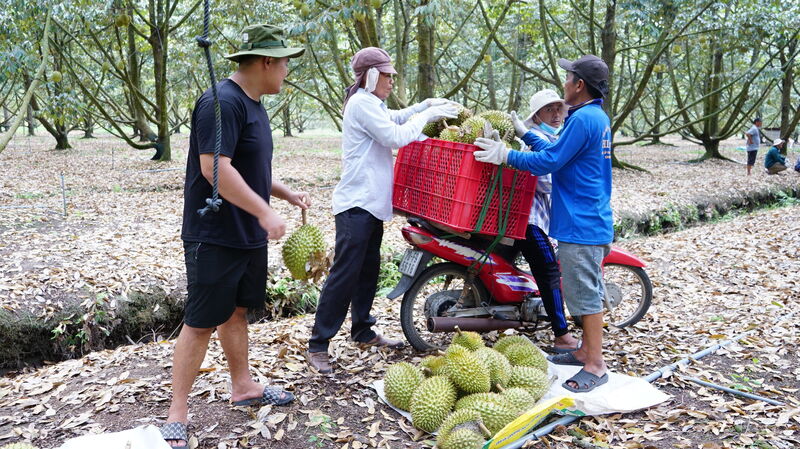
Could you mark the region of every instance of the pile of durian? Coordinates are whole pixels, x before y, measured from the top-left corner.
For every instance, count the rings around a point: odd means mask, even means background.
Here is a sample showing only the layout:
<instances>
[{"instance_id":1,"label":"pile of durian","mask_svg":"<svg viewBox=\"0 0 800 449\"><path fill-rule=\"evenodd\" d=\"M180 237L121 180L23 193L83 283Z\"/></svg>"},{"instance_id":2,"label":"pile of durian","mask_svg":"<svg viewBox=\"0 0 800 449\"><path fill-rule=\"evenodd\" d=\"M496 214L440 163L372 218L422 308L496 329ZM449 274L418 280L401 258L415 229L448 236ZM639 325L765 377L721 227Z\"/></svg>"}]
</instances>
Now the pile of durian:
<instances>
[{"instance_id":1,"label":"pile of durian","mask_svg":"<svg viewBox=\"0 0 800 449\"><path fill-rule=\"evenodd\" d=\"M452 343L443 354L424 358L418 367L406 362L393 363L387 370L384 379L384 391L389 402L396 407L411 413L413 426L430 433L438 430L437 447L441 449L477 449L500 430L534 405L549 389L551 382L547 374L547 361L543 354L527 337L520 335L506 336L498 340L493 348L486 347L479 333L456 331Z\"/></svg>"},{"instance_id":2,"label":"pile of durian","mask_svg":"<svg viewBox=\"0 0 800 449\"><path fill-rule=\"evenodd\" d=\"M497 130L501 139L514 149L520 149L519 141L515 139L515 131L509 114L496 110L490 110L474 115L472 111L458 104L459 109L458 116L453 119L445 119L425 125L422 132L429 137L448 141L471 144L479 137L492 137L484 135L485 125L488 122L493 130Z\"/></svg>"}]
</instances>

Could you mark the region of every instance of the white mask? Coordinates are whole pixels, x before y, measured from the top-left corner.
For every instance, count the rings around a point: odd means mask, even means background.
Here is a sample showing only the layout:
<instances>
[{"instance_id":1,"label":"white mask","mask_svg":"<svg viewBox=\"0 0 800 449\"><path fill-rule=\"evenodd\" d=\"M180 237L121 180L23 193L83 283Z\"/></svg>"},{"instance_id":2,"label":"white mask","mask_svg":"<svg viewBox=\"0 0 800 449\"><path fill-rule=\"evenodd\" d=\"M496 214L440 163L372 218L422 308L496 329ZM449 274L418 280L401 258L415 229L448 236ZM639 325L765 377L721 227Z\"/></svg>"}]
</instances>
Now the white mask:
<instances>
[{"instance_id":1,"label":"white mask","mask_svg":"<svg viewBox=\"0 0 800 449\"><path fill-rule=\"evenodd\" d=\"M376 88L380 73L377 68L371 67L373 68L368 69L365 89L367 93L372 93Z\"/></svg>"}]
</instances>

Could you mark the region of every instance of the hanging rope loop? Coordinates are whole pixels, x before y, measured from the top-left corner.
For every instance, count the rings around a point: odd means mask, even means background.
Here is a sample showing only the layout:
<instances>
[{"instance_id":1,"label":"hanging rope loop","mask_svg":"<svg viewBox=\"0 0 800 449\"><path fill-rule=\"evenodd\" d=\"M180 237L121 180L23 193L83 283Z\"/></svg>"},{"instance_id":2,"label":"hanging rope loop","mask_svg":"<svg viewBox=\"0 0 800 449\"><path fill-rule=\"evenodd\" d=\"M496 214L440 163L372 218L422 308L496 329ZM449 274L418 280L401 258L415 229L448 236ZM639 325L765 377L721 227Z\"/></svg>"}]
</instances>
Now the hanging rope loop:
<instances>
[{"instance_id":1,"label":"hanging rope loop","mask_svg":"<svg viewBox=\"0 0 800 449\"><path fill-rule=\"evenodd\" d=\"M221 151L221 111L216 84L216 78L211 57L210 47L213 43L208 39L210 18L210 0L205 0L204 5L203 28L203 35L196 37L199 46L203 48L210 80L214 103L215 121L215 141L213 167L212 197L206 199L206 206L198 211L201 216L205 216L209 211L218 212L223 200L219 199L218 183L218 164Z\"/></svg>"}]
</instances>

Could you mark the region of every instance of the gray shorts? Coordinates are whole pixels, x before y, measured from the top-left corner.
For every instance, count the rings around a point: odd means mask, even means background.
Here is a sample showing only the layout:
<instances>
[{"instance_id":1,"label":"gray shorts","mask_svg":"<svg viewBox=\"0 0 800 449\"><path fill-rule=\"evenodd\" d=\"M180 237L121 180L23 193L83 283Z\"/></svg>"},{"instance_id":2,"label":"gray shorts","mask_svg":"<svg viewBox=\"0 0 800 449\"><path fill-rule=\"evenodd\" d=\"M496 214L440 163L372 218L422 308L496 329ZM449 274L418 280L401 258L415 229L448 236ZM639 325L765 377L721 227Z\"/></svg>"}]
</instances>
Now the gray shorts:
<instances>
[{"instance_id":1,"label":"gray shorts","mask_svg":"<svg viewBox=\"0 0 800 449\"><path fill-rule=\"evenodd\" d=\"M568 310L573 317L594 314L603 312L603 303L604 289L601 265L603 260L608 254L610 250L610 244L604 245L589 245L558 242L558 257L562 274L562 291Z\"/></svg>"}]
</instances>

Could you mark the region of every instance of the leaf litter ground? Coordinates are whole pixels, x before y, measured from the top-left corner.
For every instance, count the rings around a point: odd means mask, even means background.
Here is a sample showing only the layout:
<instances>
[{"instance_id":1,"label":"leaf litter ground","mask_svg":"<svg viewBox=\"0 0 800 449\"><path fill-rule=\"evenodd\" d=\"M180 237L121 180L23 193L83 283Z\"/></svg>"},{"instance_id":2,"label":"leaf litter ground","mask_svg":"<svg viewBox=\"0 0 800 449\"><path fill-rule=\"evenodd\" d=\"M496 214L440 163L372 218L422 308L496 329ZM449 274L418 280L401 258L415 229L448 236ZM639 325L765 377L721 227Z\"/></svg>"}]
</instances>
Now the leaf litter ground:
<instances>
[{"instance_id":1,"label":"leaf litter ground","mask_svg":"<svg viewBox=\"0 0 800 449\"><path fill-rule=\"evenodd\" d=\"M753 329L747 338L656 383L674 398L666 404L639 413L584 419L568 430L561 429L533 447L610 447L614 448L667 447L797 447L800 409L797 393L800 368L794 349L798 341L798 319L790 313L798 308L799 290L800 205L732 218L662 236L627 240L620 245L645 259L654 285L654 305L644 320L631 329L607 329L605 355L612 370L644 376L695 351ZM179 239L185 138L176 139L175 161L165 164L147 163L145 153L123 149L120 143L107 139L76 141L78 149L61 152L43 150L49 143L45 138L19 139L0 156L4 172L0 208L0 294L4 308L31 307L43 316L57 309L64 294L85 295L104 290L116 295L138 288L183 291L182 250ZM346 339L347 324L331 347L337 370L335 376L321 377L309 373L302 356L313 319L313 315L256 324L250 330L254 374L264 381L293 390L299 401L289 406L256 410L232 408L228 402L228 378L219 344L212 344L192 396L192 430L201 447L279 447L297 448L424 447L432 442L380 402L368 387L392 362L420 357L408 348L395 353L359 349ZM57 446L63 439L88 432L113 431L163 420L169 400L171 341L122 347L0 378L0 444L24 438L44 447ZM698 193L734 194L774 184L796 185L799 177L792 173L769 177L757 169L751 178L743 177L744 166L719 160L691 166L684 162L699 155L697 148L684 145L677 148L651 147L620 150L621 159L651 169L650 173L616 171L613 204L618 212L691 203ZM329 197L340 173L336 137L277 139L275 175L295 188L309 191L316 205L309 216L334 242ZM687 383L687 375L780 400L787 404L780 408ZM383 333L400 339L399 302L378 298L374 310ZM403 221L397 218L386 226L386 247L397 252L405 247L398 231ZM69 216L62 218L59 172L65 173ZM294 229L299 223L299 214L277 201L275 205ZM278 245L272 244L270 265L278 267ZM543 346L550 342L547 331L534 335ZM726 149L725 154L742 160L743 153ZM115 144L114 170L109 150Z\"/></svg>"}]
</instances>

